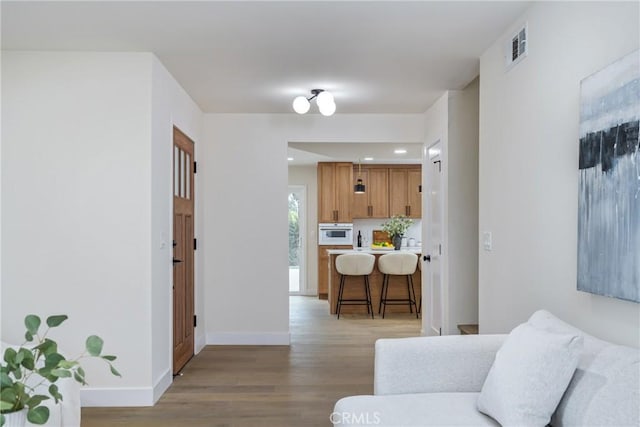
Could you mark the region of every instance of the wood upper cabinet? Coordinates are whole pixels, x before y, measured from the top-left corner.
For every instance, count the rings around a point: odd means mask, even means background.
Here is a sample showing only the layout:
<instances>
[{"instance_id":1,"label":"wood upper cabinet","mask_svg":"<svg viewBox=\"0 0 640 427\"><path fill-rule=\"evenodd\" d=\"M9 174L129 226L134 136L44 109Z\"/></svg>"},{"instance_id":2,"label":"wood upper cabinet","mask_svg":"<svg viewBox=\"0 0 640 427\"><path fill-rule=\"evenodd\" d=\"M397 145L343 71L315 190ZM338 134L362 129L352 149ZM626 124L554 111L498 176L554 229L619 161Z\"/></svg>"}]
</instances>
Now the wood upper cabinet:
<instances>
[{"instance_id":1,"label":"wood upper cabinet","mask_svg":"<svg viewBox=\"0 0 640 427\"><path fill-rule=\"evenodd\" d=\"M422 196L419 190L422 173L421 169L390 169L389 173L390 215L403 215L413 218L421 218L422 214Z\"/></svg>"},{"instance_id":2,"label":"wood upper cabinet","mask_svg":"<svg viewBox=\"0 0 640 427\"><path fill-rule=\"evenodd\" d=\"M340 222L347 223L352 221L353 176L353 163L338 163L318 162L318 223L333 223Z\"/></svg>"},{"instance_id":3,"label":"wood upper cabinet","mask_svg":"<svg viewBox=\"0 0 640 427\"><path fill-rule=\"evenodd\" d=\"M422 194L420 190L422 183L422 169L409 169L407 172L407 178L408 186L407 190L409 211L409 217L416 218L422 218Z\"/></svg>"},{"instance_id":4,"label":"wood upper cabinet","mask_svg":"<svg viewBox=\"0 0 640 427\"><path fill-rule=\"evenodd\" d=\"M376 168L368 167L361 170L361 176L366 189L365 194L354 194L353 199L353 218L389 218L389 168ZM358 178L358 170L354 167L354 186Z\"/></svg>"}]
</instances>

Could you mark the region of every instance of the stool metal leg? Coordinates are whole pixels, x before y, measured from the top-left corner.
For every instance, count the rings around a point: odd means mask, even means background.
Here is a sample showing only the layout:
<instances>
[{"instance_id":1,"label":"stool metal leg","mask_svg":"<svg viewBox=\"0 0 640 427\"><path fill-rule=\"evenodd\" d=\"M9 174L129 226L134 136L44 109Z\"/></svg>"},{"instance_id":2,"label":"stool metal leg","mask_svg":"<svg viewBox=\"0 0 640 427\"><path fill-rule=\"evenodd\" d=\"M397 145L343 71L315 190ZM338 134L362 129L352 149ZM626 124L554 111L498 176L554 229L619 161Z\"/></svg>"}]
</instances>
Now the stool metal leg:
<instances>
[{"instance_id":1,"label":"stool metal leg","mask_svg":"<svg viewBox=\"0 0 640 427\"><path fill-rule=\"evenodd\" d=\"M370 291L369 276L367 275L364 276L365 285L365 289L367 301L367 310L369 314L369 311L373 320L374 318L374 314L372 306L371 289Z\"/></svg>"},{"instance_id":2,"label":"stool metal leg","mask_svg":"<svg viewBox=\"0 0 640 427\"><path fill-rule=\"evenodd\" d=\"M344 289L345 277L344 275L341 275L339 288L338 299L336 307L337 315L337 319L339 319L340 315L340 311L342 303L342 298Z\"/></svg>"},{"instance_id":3,"label":"stool metal leg","mask_svg":"<svg viewBox=\"0 0 640 427\"><path fill-rule=\"evenodd\" d=\"M386 275L383 274L383 278L381 288L379 305L378 312L379 315L381 313L383 301L384 299L385 285Z\"/></svg>"},{"instance_id":4,"label":"stool metal leg","mask_svg":"<svg viewBox=\"0 0 640 427\"><path fill-rule=\"evenodd\" d=\"M414 306L416 309L416 318L419 318L419 311L418 307L416 303L416 296L415 289L413 283L412 275L408 275L407 277L410 284L410 288L413 294L413 298L410 300L412 301Z\"/></svg>"},{"instance_id":5,"label":"stool metal leg","mask_svg":"<svg viewBox=\"0 0 640 427\"><path fill-rule=\"evenodd\" d=\"M384 289L385 287L383 304L382 318L384 319L386 310L387 301L389 286L389 275L385 275L384 280L383 278L384 284Z\"/></svg>"},{"instance_id":6,"label":"stool metal leg","mask_svg":"<svg viewBox=\"0 0 640 427\"><path fill-rule=\"evenodd\" d=\"M410 283L410 276L408 275L406 275L407 290L408 296L408 304L410 309L410 313L413 313L412 302L411 292Z\"/></svg>"}]
</instances>

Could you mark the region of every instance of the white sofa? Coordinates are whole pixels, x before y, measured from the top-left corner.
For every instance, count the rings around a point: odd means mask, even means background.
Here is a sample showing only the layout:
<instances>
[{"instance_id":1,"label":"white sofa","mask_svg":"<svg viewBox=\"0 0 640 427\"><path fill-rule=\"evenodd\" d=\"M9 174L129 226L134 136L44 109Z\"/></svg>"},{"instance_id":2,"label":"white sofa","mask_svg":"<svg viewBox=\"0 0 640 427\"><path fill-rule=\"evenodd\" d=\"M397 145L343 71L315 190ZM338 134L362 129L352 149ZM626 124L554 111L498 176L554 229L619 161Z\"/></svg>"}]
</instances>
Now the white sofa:
<instances>
[{"instance_id":1,"label":"white sofa","mask_svg":"<svg viewBox=\"0 0 640 427\"><path fill-rule=\"evenodd\" d=\"M476 403L486 377L494 361L495 355L508 335L467 335L460 336L426 337L377 340L375 350L374 396L348 396L338 401L330 419L336 425L419 426L499 426L495 420L477 410ZM550 332L575 334L583 337L584 347L575 372L551 420L551 426L640 426L640 349L611 344L593 337L561 321L542 309L535 313L527 322L533 326Z\"/></svg>"}]
</instances>

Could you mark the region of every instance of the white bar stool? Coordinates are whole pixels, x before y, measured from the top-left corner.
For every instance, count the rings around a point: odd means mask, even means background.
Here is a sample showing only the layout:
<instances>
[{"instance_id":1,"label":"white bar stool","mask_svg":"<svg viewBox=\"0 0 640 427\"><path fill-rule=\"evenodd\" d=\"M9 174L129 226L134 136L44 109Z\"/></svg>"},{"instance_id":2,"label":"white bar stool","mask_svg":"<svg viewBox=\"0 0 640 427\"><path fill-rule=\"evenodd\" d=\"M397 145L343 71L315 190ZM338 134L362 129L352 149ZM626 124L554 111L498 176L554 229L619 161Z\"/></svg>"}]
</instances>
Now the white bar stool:
<instances>
[{"instance_id":1,"label":"white bar stool","mask_svg":"<svg viewBox=\"0 0 640 427\"><path fill-rule=\"evenodd\" d=\"M408 304L412 314L415 307L416 315L418 319L418 309L416 303L416 297L412 277L416 270L418 261L418 256L410 252L395 252L383 255L378 260L378 269L383 275L383 279L379 309L379 314L382 309L382 318L385 315L386 305L401 305ZM405 299L392 299L388 298L389 278L390 275L406 276L408 297Z\"/></svg>"},{"instance_id":2,"label":"white bar stool","mask_svg":"<svg viewBox=\"0 0 640 427\"><path fill-rule=\"evenodd\" d=\"M339 319L342 305L367 305L367 313L370 313L373 319L374 315L371 300L371 294L369 282L369 275L372 273L375 262L375 256L370 254L358 253L350 253L337 256L335 260L336 269L340 276L340 283L336 307L337 317ZM364 280L365 295L365 299L344 299L343 296L346 276L363 276Z\"/></svg>"}]
</instances>

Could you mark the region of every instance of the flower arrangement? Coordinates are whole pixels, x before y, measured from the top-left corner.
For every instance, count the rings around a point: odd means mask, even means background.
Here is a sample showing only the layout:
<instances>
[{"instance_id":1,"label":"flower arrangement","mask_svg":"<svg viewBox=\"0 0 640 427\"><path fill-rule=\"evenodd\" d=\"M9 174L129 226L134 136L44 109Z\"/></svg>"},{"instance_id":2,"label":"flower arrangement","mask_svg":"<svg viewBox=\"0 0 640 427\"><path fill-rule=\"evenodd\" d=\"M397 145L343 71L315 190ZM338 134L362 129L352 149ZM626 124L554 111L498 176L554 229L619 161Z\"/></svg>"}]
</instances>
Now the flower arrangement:
<instances>
[{"instance_id":1,"label":"flower arrangement","mask_svg":"<svg viewBox=\"0 0 640 427\"><path fill-rule=\"evenodd\" d=\"M410 226L412 225L413 221L403 215L393 215L389 220L382 224L382 230L388 233L389 237L393 239L394 237L399 236L403 236Z\"/></svg>"},{"instance_id":2,"label":"flower arrangement","mask_svg":"<svg viewBox=\"0 0 640 427\"><path fill-rule=\"evenodd\" d=\"M111 363L115 360L116 356L102 354L103 340L94 334L86 339L85 352L75 359L70 360L58 352L58 346L56 342L47 337L49 330L62 324L69 316L63 315L49 316L46 320L47 329L41 335L39 330L42 323L40 317L30 314L25 317L26 332L25 336L26 342L18 348L9 347L5 350L3 360L0 364L0 426L4 425L9 414L26 410L28 422L42 425L49 419L50 411L42 402L53 398L56 403L64 399L55 383L60 379L71 378L85 386L85 372L79 363L80 359L91 357L102 359L109 365L111 373L116 376L121 376ZM47 393L43 394L42 387L46 388Z\"/></svg>"}]
</instances>

